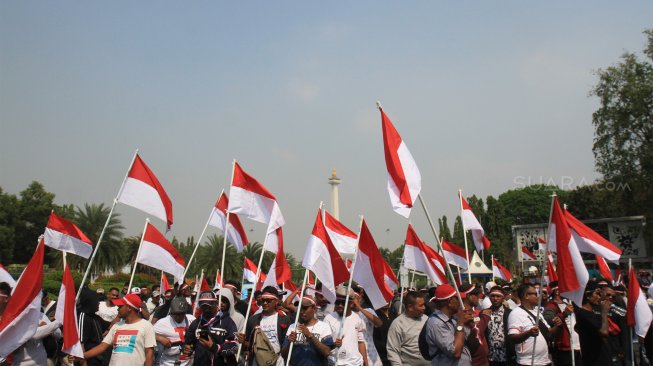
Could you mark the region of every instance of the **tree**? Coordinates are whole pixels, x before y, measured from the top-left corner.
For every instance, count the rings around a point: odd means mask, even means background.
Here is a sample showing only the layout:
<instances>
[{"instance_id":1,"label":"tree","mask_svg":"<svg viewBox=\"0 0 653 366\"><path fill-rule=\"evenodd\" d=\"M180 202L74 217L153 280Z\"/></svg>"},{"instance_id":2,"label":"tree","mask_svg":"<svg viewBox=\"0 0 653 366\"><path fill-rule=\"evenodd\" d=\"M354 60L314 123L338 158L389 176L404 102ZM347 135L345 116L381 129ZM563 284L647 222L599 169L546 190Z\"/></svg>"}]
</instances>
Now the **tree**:
<instances>
[{"instance_id":1,"label":"tree","mask_svg":"<svg viewBox=\"0 0 653 366\"><path fill-rule=\"evenodd\" d=\"M193 263L188 272L189 276L199 275L202 269L204 269L205 277L213 279L221 266L224 238L213 233L207 239L207 243L199 247ZM242 277L243 265L243 255L237 252L233 245L227 245L225 255L225 264L224 271L221 275L224 280L231 279L235 279L239 281Z\"/></svg>"},{"instance_id":2,"label":"tree","mask_svg":"<svg viewBox=\"0 0 653 366\"><path fill-rule=\"evenodd\" d=\"M461 216L457 216L455 220L452 241L453 242L461 246L464 246L464 236L462 221Z\"/></svg>"},{"instance_id":3,"label":"tree","mask_svg":"<svg viewBox=\"0 0 653 366\"><path fill-rule=\"evenodd\" d=\"M121 241L123 236L122 230L124 229L121 222L119 213L113 213L105 231L102 241L93 263L92 273L97 274L106 271L120 272L128 261L124 247ZM97 246L100 235L109 215L110 208L105 206L104 203L96 204L91 204L85 203L83 208L77 207L75 213L74 222L87 236L93 243ZM85 269L87 261L83 261L83 265Z\"/></svg>"},{"instance_id":4,"label":"tree","mask_svg":"<svg viewBox=\"0 0 653 366\"><path fill-rule=\"evenodd\" d=\"M452 240L451 236L451 232L447 222L447 218L444 214L441 219L440 217L438 220L439 232L439 234L443 239L447 241L451 241Z\"/></svg>"},{"instance_id":5,"label":"tree","mask_svg":"<svg viewBox=\"0 0 653 366\"><path fill-rule=\"evenodd\" d=\"M0 186L0 244L0 263L9 264L13 261L16 238L16 222L18 218L19 203L18 199L15 195L4 193Z\"/></svg>"},{"instance_id":6,"label":"tree","mask_svg":"<svg viewBox=\"0 0 653 366\"><path fill-rule=\"evenodd\" d=\"M18 203L18 219L15 226L15 238L14 261L18 263L26 263L31 257L36 247L39 236L43 233L49 217L50 213L54 207L53 202L55 196L53 193L47 192L41 183L33 181L26 189L20 192L20 200Z\"/></svg>"}]
</instances>

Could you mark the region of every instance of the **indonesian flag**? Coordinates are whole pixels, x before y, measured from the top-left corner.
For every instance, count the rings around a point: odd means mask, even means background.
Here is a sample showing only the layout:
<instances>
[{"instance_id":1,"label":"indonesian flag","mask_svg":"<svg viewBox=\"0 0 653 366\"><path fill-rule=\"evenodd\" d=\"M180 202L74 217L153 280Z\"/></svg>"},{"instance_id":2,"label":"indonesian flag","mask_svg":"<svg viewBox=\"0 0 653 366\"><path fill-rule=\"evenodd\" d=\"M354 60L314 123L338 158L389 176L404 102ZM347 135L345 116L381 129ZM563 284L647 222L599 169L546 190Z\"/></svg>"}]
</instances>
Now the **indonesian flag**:
<instances>
[{"instance_id":1,"label":"indonesian flag","mask_svg":"<svg viewBox=\"0 0 653 366\"><path fill-rule=\"evenodd\" d=\"M364 220L362 222L355 267L352 274L352 279L364 288L374 309L378 309L386 305L393 297L393 292L387 285L385 281L384 260Z\"/></svg>"},{"instance_id":2,"label":"indonesian flag","mask_svg":"<svg viewBox=\"0 0 653 366\"><path fill-rule=\"evenodd\" d=\"M135 262L144 264L171 274L177 278L183 278L185 265L185 261L177 251L159 231L151 224L147 223L145 231L143 235L142 244Z\"/></svg>"},{"instance_id":3,"label":"indonesian flag","mask_svg":"<svg viewBox=\"0 0 653 366\"><path fill-rule=\"evenodd\" d=\"M445 268L446 264L443 258L427 245L421 241L409 223L406 235L404 251L404 267L408 269L425 273L437 286L448 282L445 273Z\"/></svg>"},{"instance_id":4,"label":"indonesian flag","mask_svg":"<svg viewBox=\"0 0 653 366\"><path fill-rule=\"evenodd\" d=\"M503 266L493 257L492 258L492 265L493 277L499 278L504 280L505 281L510 282L512 278L512 276L509 270Z\"/></svg>"},{"instance_id":5,"label":"indonesian flag","mask_svg":"<svg viewBox=\"0 0 653 366\"><path fill-rule=\"evenodd\" d=\"M351 267L353 263L350 259L347 259L346 262L346 266L349 272L351 269Z\"/></svg>"},{"instance_id":6,"label":"indonesian flag","mask_svg":"<svg viewBox=\"0 0 653 366\"><path fill-rule=\"evenodd\" d=\"M283 240L282 229L278 227L277 234L279 239L278 246L275 257L268 272L267 277L263 283L263 287L268 286L272 286L277 287L278 284L282 284L291 279L292 275L290 266L287 262L285 254L283 248Z\"/></svg>"},{"instance_id":7,"label":"indonesian flag","mask_svg":"<svg viewBox=\"0 0 653 366\"><path fill-rule=\"evenodd\" d=\"M15 350L33 337L37 330L41 317L41 306L43 275L44 247L44 243L42 240L37 246L34 254L27 265L16 286L14 287L12 295L7 303L0 322L0 357L5 358Z\"/></svg>"},{"instance_id":8,"label":"indonesian flag","mask_svg":"<svg viewBox=\"0 0 653 366\"><path fill-rule=\"evenodd\" d=\"M337 220L325 210L325 222L326 230L333 244L339 253L346 255L355 255L358 239L357 235L352 231Z\"/></svg>"},{"instance_id":9,"label":"indonesian flag","mask_svg":"<svg viewBox=\"0 0 653 366\"><path fill-rule=\"evenodd\" d=\"M395 291L399 285L399 281L390 265L386 262L385 261L383 262L384 266L384 278L385 282L389 288L393 291Z\"/></svg>"},{"instance_id":10,"label":"indonesian flag","mask_svg":"<svg viewBox=\"0 0 653 366\"><path fill-rule=\"evenodd\" d=\"M216 288L220 288L224 287L222 276L221 276L219 271L217 271L214 283L214 289Z\"/></svg>"},{"instance_id":11,"label":"indonesian flag","mask_svg":"<svg viewBox=\"0 0 653 366\"><path fill-rule=\"evenodd\" d=\"M471 230L472 234L473 240L475 244L477 252L489 249L491 243L490 243L489 239L485 236L484 231L480 223L475 216L471 208L463 196L459 193L461 201L462 211L462 220L463 226L465 230Z\"/></svg>"},{"instance_id":12,"label":"indonesian flag","mask_svg":"<svg viewBox=\"0 0 653 366\"><path fill-rule=\"evenodd\" d=\"M307 280L307 285L308 287L312 287L314 288L316 284L315 276L309 271L308 273Z\"/></svg>"},{"instance_id":13,"label":"indonesian flag","mask_svg":"<svg viewBox=\"0 0 653 366\"><path fill-rule=\"evenodd\" d=\"M16 282L5 267L1 264L0 265L0 282L4 282L8 283L13 289L16 286Z\"/></svg>"},{"instance_id":14,"label":"indonesian flag","mask_svg":"<svg viewBox=\"0 0 653 366\"><path fill-rule=\"evenodd\" d=\"M322 293L328 301L334 302L336 297L335 292L338 284L345 282L349 279L349 272L346 266L327 232L327 230L323 224L321 211L319 210L310 236L302 263L303 267L314 272L316 278L322 282Z\"/></svg>"},{"instance_id":15,"label":"indonesian flag","mask_svg":"<svg viewBox=\"0 0 653 366\"><path fill-rule=\"evenodd\" d=\"M242 169L238 163L234 162L234 174L230 191L231 199L229 200L227 210L232 213L240 214L250 219L261 223L268 224L264 249L276 253L280 239L276 236L277 229L285 224L280 208L275 197L262 185L255 179L249 175Z\"/></svg>"},{"instance_id":16,"label":"indonesian flag","mask_svg":"<svg viewBox=\"0 0 653 366\"><path fill-rule=\"evenodd\" d=\"M554 281L558 281L558 277L557 274L556 269L553 262L554 262L552 255L550 251L548 251L547 260L547 274L549 283Z\"/></svg>"},{"instance_id":17,"label":"indonesian flag","mask_svg":"<svg viewBox=\"0 0 653 366\"><path fill-rule=\"evenodd\" d=\"M521 248L522 256L522 261L527 261L525 260L532 261L536 261L537 259L535 255L535 254L530 251L524 246L522 244Z\"/></svg>"},{"instance_id":18,"label":"indonesian flag","mask_svg":"<svg viewBox=\"0 0 653 366\"><path fill-rule=\"evenodd\" d=\"M600 273L602 277L611 282L615 281L614 280L609 267L605 259L599 255L595 255L599 272Z\"/></svg>"},{"instance_id":19,"label":"indonesian flag","mask_svg":"<svg viewBox=\"0 0 653 366\"><path fill-rule=\"evenodd\" d=\"M537 239L538 243L538 248L539 250L543 250L547 249L548 245L546 240L542 238L539 238Z\"/></svg>"},{"instance_id":20,"label":"indonesian flag","mask_svg":"<svg viewBox=\"0 0 653 366\"><path fill-rule=\"evenodd\" d=\"M90 239L75 225L71 222L52 212L51 213L44 234L44 241L47 246L66 252L75 254L87 258L92 254L93 249L93 245Z\"/></svg>"},{"instance_id":21,"label":"indonesian flag","mask_svg":"<svg viewBox=\"0 0 653 366\"><path fill-rule=\"evenodd\" d=\"M81 344L78 329L77 319L75 287L74 281L68 265L66 264L64 271L62 282L56 308L55 319L62 324L63 341L62 352L76 357L83 358L84 351Z\"/></svg>"},{"instance_id":22,"label":"indonesian flag","mask_svg":"<svg viewBox=\"0 0 653 366\"><path fill-rule=\"evenodd\" d=\"M236 213L230 213L229 218L229 226L226 234L228 239L234 246L239 253L242 252L243 248L247 245L248 241L245 231ZM209 225L214 226L224 233L225 233L225 226L228 204L228 196L223 192L214 206L209 221Z\"/></svg>"},{"instance_id":23,"label":"indonesian flag","mask_svg":"<svg viewBox=\"0 0 653 366\"><path fill-rule=\"evenodd\" d=\"M556 197L554 197L551 218L549 225L548 243L550 248L557 248L557 262L559 289L561 296L565 297L571 300L579 306L582 306L582 301L584 290L589 279L589 274L576 244L575 238L572 234Z\"/></svg>"},{"instance_id":24,"label":"indonesian flag","mask_svg":"<svg viewBox=\"0 0 653 366\"><path fill-rule=\"evenodd\" d=\"M139 155L137 154L122 189L118 194L117 201L133 207L156 217L166 222L168 230L173 223L172 204L167 194L157 178L145 163L141 159Z\"/></svg>"},{"instance_id":25,"label":"indonesian flag","mask_svg":"<svg viewBox=\"0 0 653 366\"><path fill-rule=\"evenodd\" d=\"M245 259L243 271L243 275L246 280L251 283L255 283L256 281L256 276L257 268L256 264L246 257ZM259 276L265 280L266 275L262 272Z\"/></svg>"},{"instance_id":26,"label":"indonesian flag","mask_svg":"<svg viewBox=\"0 0 653 366\"><path fill-rule=\"evenodd\" d=\"M618 264L622 251L607 240L581 222L567 211L564 211L564 216L571 231L573 237L580 252L592 253L602 257L609 261Z\"/></svg>"},{"instance_id":27,"label":"indonesian flag","mask_svg":"<svg viewBox=\"0 0 653 366\"><path fill-rule=\"evenodd\" d=\"M393 210L397 213L407 218L409 217L411 209L421 190L421 176L418 168L410 152L392 123L379 104L379 109L381 113L385 159L388 173L388 190Z\"/></svg>"},{"instance_id":28,"label":"indonesian flag","mask_svg":"<svg viewBox=\"0 0 653 366\"><path fill-rule=\"evenodd\" d=\"M202 277L202 279L200 289L200 293L203 292L211 291L211 288L208 283L205 277Z\"/></svg>"},{"instance_id":29,"label":"indonesian flag","mask_svg":"<svg viewBox=\"0 0 653 366\"><path fill-rule=\"evenodd\" d=\"M444 256L448 263L454 265L458 267L466 270L468 267L467 255L464 248L452 243L442 239L441 244Z\"/></svg>"},{"instance_id":30,"label":"indonesian flag","mask_svg":"<svg viewBox=\"0 0 653 366\"><path fill-rule=\"evenodd\" d=\"M162 294L166 292L167 290L171 289L171 287L167 278L163 272L162 270L161 277L160 286L161 292Z\"/></svg>"},{"instance_id":31,"label":"indonesian flag","mask_svg":"<svg viewBox=\"0 0 653 366\"><path fill-rule=\"evenodd\" d=\"M629 277L627 307L627 323L629 327L634 327L635 334L642 338L646 336L653 319L653 315L650 308L647 303L645 294L641 290L634 268L631 266Z\"/></svg>"}]
</instances>

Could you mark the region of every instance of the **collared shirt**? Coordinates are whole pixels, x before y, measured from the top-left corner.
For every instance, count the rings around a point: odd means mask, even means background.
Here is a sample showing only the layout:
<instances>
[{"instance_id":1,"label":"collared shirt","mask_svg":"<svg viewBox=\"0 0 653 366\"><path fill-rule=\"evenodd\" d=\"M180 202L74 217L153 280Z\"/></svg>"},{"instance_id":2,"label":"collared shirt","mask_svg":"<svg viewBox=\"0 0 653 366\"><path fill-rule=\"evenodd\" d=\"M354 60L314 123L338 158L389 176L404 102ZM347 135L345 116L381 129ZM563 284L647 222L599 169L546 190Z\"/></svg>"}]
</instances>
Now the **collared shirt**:
<instances>
[{"instance_id":1,"label":"collared shirt","mask_svg":"<svg viewBox=\"0 0 653 366\"><path fill-rule=\"evenodd\" d=\"M435 355L431 362L431 365L446 366L471 365L472 360L470 350L464 344L460 359L453 358L455 334L457 325L455 316L450 318L437 308L426 322L427 329L426 338L429 347L429 353ZM465 339L469 336L470 330L464 326Z\"/></svg>"},{"instance_id":2,"label":"collared shirt","mask_svg":"<svg viewBox=\"0 0 653 366\"><path fill-rule=\"evenodd\" d=\"M504 326L504 313L506 310L504 306L500 306L496 311L491 311L490 320L488 324L488 336L487 336L489 356L489 361L498 362L506 362L506 348Z\"/></svg>"}]
</instances>

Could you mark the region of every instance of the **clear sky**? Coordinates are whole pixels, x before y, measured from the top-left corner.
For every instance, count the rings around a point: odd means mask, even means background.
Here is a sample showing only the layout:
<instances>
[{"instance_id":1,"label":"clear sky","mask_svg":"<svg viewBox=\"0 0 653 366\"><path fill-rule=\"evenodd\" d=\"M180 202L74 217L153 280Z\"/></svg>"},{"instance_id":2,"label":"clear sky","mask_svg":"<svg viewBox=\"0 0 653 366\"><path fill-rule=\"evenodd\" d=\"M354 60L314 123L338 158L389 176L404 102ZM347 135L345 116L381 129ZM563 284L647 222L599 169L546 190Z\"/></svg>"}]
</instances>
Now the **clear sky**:
<instances>
[{"instance_id":1,"label":"clear sky","mask_svg":"<svg viewBox=\"0 0 653 366\"><path fill-rule=\"evenodd\" d=\"M379 99L415 158L423 176L423 194L433 217L448 214L451 224L458 211L457 190L485 198L529 183L550 182L572 186L597 179L593 159L591 114L599 103L588 94L597 79L593 72L617 62L623 51L639 52L646 43L641 31L652 26L653 4L649 1L343 1L339 2L241 1L0 1L0 187L16 194L34 180L42 182L59 204L110 203L115 196L136 148L161 181L173 203L175 220L171 234L181 238L199 234L221 189L228 189L233 158L277 196L286 220L286 249L301 259L320 200L329 203L328 177L335 166L341 179L340 204L342 222L356 230L359 214L364 214L379 245L395 248L403 241L407 220L391 211L387 190L380 121L375 102ZM145 215L122 204L117 209L127 227L126 235L139 235ZM422 238L434 242L421 210L414 210L411 220ZM263 240L264 225L246 222L252 241Z\"/></svg>"}]
</instances>

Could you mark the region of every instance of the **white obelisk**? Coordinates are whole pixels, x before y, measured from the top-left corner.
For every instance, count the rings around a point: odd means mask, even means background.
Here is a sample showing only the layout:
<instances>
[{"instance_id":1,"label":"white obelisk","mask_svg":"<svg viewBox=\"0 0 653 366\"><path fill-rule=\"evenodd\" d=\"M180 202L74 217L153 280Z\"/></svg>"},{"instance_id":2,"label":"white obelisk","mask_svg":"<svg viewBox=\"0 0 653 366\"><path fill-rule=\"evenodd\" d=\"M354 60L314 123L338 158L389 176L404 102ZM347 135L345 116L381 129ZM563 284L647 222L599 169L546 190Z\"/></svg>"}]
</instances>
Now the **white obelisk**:
<instances>
[{"instance_id":1,"label":"white obelisk","mask_svg":"<svg viewBox=\"0 0 653 366\"><path fill-rule=\"evenodd\" d=\"M334 218L340 221L339 214L339 199L338 186L341 182L340 178L337 177L335 167L332 171L332 174L328 181L331 186L331 212Z\"/></svg>"}]
</instances>

